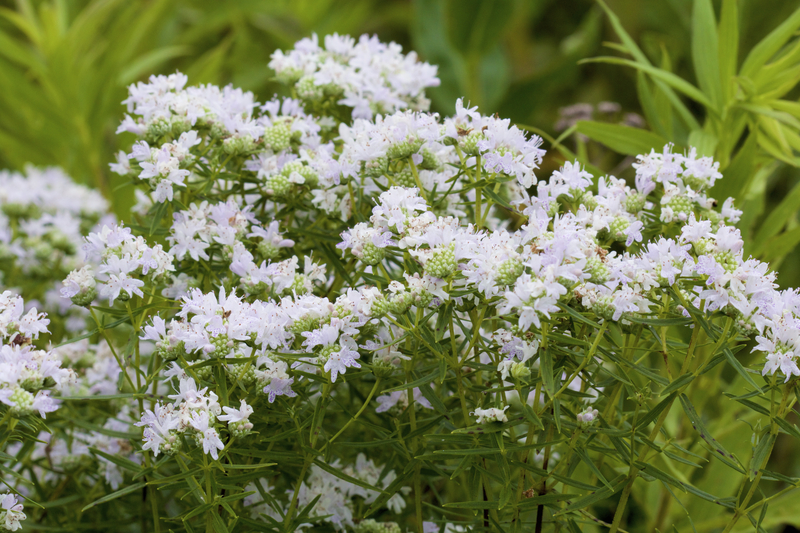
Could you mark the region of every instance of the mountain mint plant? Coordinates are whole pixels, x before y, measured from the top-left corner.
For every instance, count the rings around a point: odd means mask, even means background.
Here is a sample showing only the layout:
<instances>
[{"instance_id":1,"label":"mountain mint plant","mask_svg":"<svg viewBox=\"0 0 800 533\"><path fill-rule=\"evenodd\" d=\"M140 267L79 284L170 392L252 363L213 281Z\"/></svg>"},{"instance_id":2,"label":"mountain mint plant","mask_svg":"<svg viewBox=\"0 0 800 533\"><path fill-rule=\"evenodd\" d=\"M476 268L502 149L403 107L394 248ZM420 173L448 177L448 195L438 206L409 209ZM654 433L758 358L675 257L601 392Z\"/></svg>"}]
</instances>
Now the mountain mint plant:
<instances>
[{"instance_id":1,"label":"mountain mint plant","mask_svg":"<svg viewBox=\"0 0 800 533\"><path fill-rule=\"evenodd\" d=\"M232 87L196 86L180 72L131 86L119 132L137 137L110 167L137 187L138 204L127 220L96 223L105 207L97 199L73 200L70 223L56 223L45 204L25 203L4 194L0 249L16 257L13 269L41 269L45 258L68 256L76 246L71 231L82 229L84 256L62 276L61 299L90 323L83 335L70 329L55 346L32 347L48 322L9 291L0 298L0 444L0 465L8 492L1 495L0 528L115 529L127 531L304 531L395 532L644 530L635 509L657 505L662 529L671 504L699 498L720 509L719 530L731 531L743 516L755 522L771 497L761 493L762 481L795 488L799 480L766 468L779 436L800 437L791 421L800 367L800 293L778 289L768 265L746 256L732 198L719 204L708 192L723 176L712 158L671 146L636 157L629 180L590 174L579 162L567 161L545 181L536 175L545 155L542 138L458 99L450 117L429 113L424 89L438 84L436 69L390 43L334 36L301 40L290 52L276 52L270 65L293 96L258 103L253 94ZM741 403L748 455L728 451L730 436L716 440L699 397L722 380L736 385L726 401ZM740 474L741 484L708 492L695 486L710 461Z\"/></svg>"}]
</instances>

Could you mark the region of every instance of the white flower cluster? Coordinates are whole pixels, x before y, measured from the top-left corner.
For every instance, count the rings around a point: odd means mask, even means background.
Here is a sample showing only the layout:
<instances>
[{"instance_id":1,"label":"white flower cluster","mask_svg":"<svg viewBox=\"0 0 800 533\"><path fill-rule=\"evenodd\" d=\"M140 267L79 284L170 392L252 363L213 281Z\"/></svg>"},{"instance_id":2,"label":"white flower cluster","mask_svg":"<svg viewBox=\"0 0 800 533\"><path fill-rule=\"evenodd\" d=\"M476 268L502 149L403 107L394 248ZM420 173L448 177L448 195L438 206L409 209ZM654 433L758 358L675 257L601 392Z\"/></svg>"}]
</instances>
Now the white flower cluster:
<instances>
[{"instance_id":1,"label":"white flower cluster","mask_svg":"<svg viewBox=\"0 0 800 533\"><path fill-rule=\"evenodd\" d=\"M130 228L115 224L110 226L104 225L100 231L88 235L84 249L88 258L99 263L98 271L95 275L90 265L69 274L64 283L62 294L65 298L71 298L76 305L85 306L91 303L98 295L96 288L99 282L99 294L113 304L115 300L127 301L134 295L143 296L142 288L145 284L145 280L163 279L168 272L174 271L173 258L160 244L150 247L142 236L132 236Z\"/></svg>"},{"instance_id":2,"label":"white flower cluster","mask_svg":"<svg viewBox=\"0 0 800 533\"><path fill-rule=\"evenodd\" d=\"M191 153L191 148L201 143L196 131L188 131L181 134L177 141L164 143L160 148L151 148L146 141L140 141L133 146L132 153L127 158L137 160L142 171L138 175L139 179L148 181L154 192L154 200L160 203L173 200L174 194L173 186L186 187L185 179L192 173L185 168L193 163L194 159Z\"/></svg>"},{"instance_id":3,"label":"white flower cluster","mask_svg":"<svg viewBox=\"0 0 800 533\"><path fill-rule=\"evenodd\" d=\"M9 291L5 291L0 296L0 368L0 403L5 404L16 418L30 415L37 410L42 418L58 408L59 402L50 396L50 391L44 388L55 386L64 387L75 381L75 373L70 369L61 367L61 361L54 352L35 349L31 344L32 340L38 338L40 333L46 333L49 322L45 313L40 313L34 308L24 315L24 300Z\"/></svg>"},{"instance_id":4,"label":"white flower cluster","mask_svg":"<svg viewBox=\"0 0 800 533\"><path fill-rule=\"evenodd\" d=\"M742 238L738 228L723 226L715 229L708 220L697 220L691 217L688 224L683 227L680 241L691 247L698 259L693 271L705 279L705 287L696 287L692 301L693 305L710 311L720 310L735 318L734 323L739 332L747 336L756 335L757 344L754 350L766 353L766 363L762 371L764 375L780 371L788 381L792 376L800 376L800 295L796 289L777 290L774 272L770 272L768 264L752 258L744 259Z\"/></svg>"},{"instance_id":5,"label":"white flower cluster","mask_svg":"<svg viewBox=\"0 0 800 533\"><path fill-rule=\"evenodd\" d=\"M221 288L218 296L195 289L185 298L177 319L168 323L156 316L151 326L146 326L143 339L154 341L160 354L169 361L182 356L193 362L222 358L229 366L229 372L249 385L255 383L272 403L277 396L294 396L292 389L294 378L290 377L288 364L274 355L276 351L287 353L310 353L314 356L301 357L293 364L307 372L328 374L333 382L349 368L360 368L358 347L354 339L369 320L374 302L380 300L380 293L374 287L348 291L333 303L326 299L311 295L284 297L278 303L258 300L250 304L234 293L228 295ZM209 366L198 368L198 375L206 377ZM259 355L253 366L249 360L254 353Z\"/></svg>"},{"instance_id":6,"label":"white flower cluster","mask_svg":"<svg viewBox=\"0 0 800 533\"><path fill-rule=\"evenodd\" d=\"M174 400L173 404L157 403L154 410L146 410L137 426L144 426L144 442L143 449L152 451L156 457L160 453L174 454L179 450L182 442L181 436L185 434L193 436L198 445L202 447L204 453L218 459L218 454L225 446L220 438L217 422L226 422L230 435L240 437L247 435L253 427L248 419L254 410L242 399L239 410L228 406L220 407L217 395L206 387L198 390L195 380L189 377L179 379L179 392L168 397Z\"/></svg>"},{"instance_id":7,"label":"white flower cluster","mask_svg":"<svg viewBox=\"0 0 800 533\"><path fill-rule=\"evenodd\" d=\"M391 185L447 190L447 183L458 173L452 170L454 165L475 166L480 156L480 165L474 170L503 178L514 178L523 187L529 187L536 183L534 172L538 167L545 152L540 147L543 139L535 135L529 135L511 124L510 120L484 116L477 112L477 108L464 108L460 99L456 105L456 116L442 120L436 114L402 111L384 117L378 116L373 120L355 120L352 126L340 125L340 135L344 143L341 154L338 159L339 169L343 176L358 177L362 175L371 177L382 190Z\"/></svg>"},{"instance_id":8,"label":"white flower cluster","mask_svg":"<svg viewBox=\"0 0 800 533\"><path fill-rule=\"evenodd\" d=\"M0 527L5 530L10 531L18 531L22 526L20 522L26 519L26 515L23 511L23 505L13 493L2 493L0 496Z\"/></svg>"},{"instance_id":9,"label":"white flower cluster","mask_svg":"<svg viewBox=\"0 0 800 533\"><path fill-rule=\"evenodd\" d=\"M242 288L250 294L272 289L279 294L287 290L306 292L312 289L314 281L325 281L324 273L307 257L303 274L298 273L299 261L297 257L275 262L281 255L282 248L292 248L294 242L281 236L278 220L262 227L248 208L241 209L230 199L228 202L211 205L206 202L191 205L190 209L175 214L168 241L173 245L169 251L178 261L186 259L212 261L212 254L215 260L228 264L230 271L240 278L239 282ZM259 257L262 262L257 264Z\"/></svg>"},{"instance_id":10,"label":"white flower cluster","mask_svg":"<svg viewBox=\"0 0 800 533\"><path fill-rule=\"evenodd\" d=\"M251 115L256 105L253 94L229 86L222 89L212 85L186 88L187 76L180 73L167 76L151 76L148 83L138 83L129 87L129 97L123 103L127 105L129 113L116 132L130 132L155 141L163 137L174 134L180 135L195 127L211 130L216 135L254 135L259 128Z\"/></svg>"},{"instance_id":11,"label":"white flower cluster","mask_svg":"<svg viewBox=\"0 0 800 533\"><path fill-rule=\"evenodd\" d=\"M437 67L418 61L416 53L402 54L402 47L395 43L381 43L376 36L362 35L357 41L350 36L328 35L324 37L324 46L320 46L319 39L315 33L311 38L303 39L296 43L295 48L287 53L280 50L273 53L269 66L275 71L279 80L293 86L298 96L305 101L316 103L328 100L352 108L352 117L369 119L378 114L391 113L398 109L409 108L417 110L426 110L430 104L424 95L425 88L438 86Z\"/></svg>"},{"instance_id":12,"label":"white flower cluster","mask_svg":"<svg viewBox=\"0 0 800 533\"><path fill-rule=\"evenodd\" d=\"M509 422L505 411L510 407L506 405L503 409L495 408L488 408L486 409L476 408L474 412L470 413L476 417L476 423L481 424L496 422Z\"/></svg>"},{"instance_id":13,"label":"white flower cluster","mask_svg":"<svg viewBox=\"0 0 800 533\"><path fill-rule=\"evenodd\" d=\"M85 265L84 257L80 250L84 235L100 222L110 223L113 218L108 212L108 203L99 192L75 183L60 169L27 167L24 173L0 171L0 283L24 294L28 301L48 311L54 319L64 318L67 331L79 331L85 327L87 310L78 308L70 308L69 303L60 297L58 287L66 274Z\"/></svg>"},{"instance_id":14,"label":"white flower cluster","mask_svg":"<svg viewBox=\"0 0 800 533\"><path fill-rule=\"evenodd\" d=\"M187 187L210 182L225 189L225 177L208 175L208 155L212 147L220 147L219 156L229 158L244 154L251 154L244 166L263 182L263 194L280 198L288 197L303 184L307 189L315 187L320 179L319 172L330 174L325 170L334 146L321 143L319 120L307 115L298 101L293 99L273 100L263 105L256 103L252 94L228 87L222 89L212 86L186 87L186 75L177 73L169 76L152 76L148 83L140 83L130 87L130 95L126 102L136 119L129 115L117 132L130 132L144 138L134 144L131 153L120 152L110 169L122 175L133 174L149 184L153 201L160 203L173 201L176 186L185 191ZM145 209L151 204L151 199L139 199ZM258 193L257 187L249 183L244 189Z\"/></svg>"},{"instance_id":15,"label":"white flower cluster","mask_svg":"<svg viewBox=\"0 0 800 533\"><path fill-rule=\"evenodd\" d=\"M687 221L696 205L717 222L720 216L711 209L717 204L713 199L706 196L703 192L714 186L716 180L722 178L719 168L719 164L710 157L698 157L695 148L691 148L686 156L671 152L671 145L666 145L662 153L657 153L653 150L650 154L639 156L633 166L636 170L636 186L640 193L647 195L660 183L664 188L664 193L660 200L661 206L660 218L662 222L668 223L674 220ZM729 222L736 223L740 213L732 207L733 199L728 199L721 210L721 216Z\"/></svg>"}]
</instances>

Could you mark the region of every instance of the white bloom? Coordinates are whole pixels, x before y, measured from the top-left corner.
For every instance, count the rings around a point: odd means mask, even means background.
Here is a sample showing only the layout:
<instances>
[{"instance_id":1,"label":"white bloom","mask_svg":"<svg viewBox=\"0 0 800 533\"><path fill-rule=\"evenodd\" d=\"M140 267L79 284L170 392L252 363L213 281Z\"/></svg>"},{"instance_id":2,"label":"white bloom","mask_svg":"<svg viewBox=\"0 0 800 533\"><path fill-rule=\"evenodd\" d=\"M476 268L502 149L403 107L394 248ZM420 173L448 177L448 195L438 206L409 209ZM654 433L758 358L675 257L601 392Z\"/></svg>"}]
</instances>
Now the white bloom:
<instances>
[{"instance_id":1,"label":"white bloom","mask_svg":"<svg viewBox=\"0 0 800 533\"><path fill-rule=\"evenodd\" d=\"M490 408L486 409L476 408L473 412L469 413L476 417L476 423L481 424L495 422L508 422L507 414L506 416L505 412L510 406L506 406L502 409L496 408Z\"/></svg>"}]
</instances>

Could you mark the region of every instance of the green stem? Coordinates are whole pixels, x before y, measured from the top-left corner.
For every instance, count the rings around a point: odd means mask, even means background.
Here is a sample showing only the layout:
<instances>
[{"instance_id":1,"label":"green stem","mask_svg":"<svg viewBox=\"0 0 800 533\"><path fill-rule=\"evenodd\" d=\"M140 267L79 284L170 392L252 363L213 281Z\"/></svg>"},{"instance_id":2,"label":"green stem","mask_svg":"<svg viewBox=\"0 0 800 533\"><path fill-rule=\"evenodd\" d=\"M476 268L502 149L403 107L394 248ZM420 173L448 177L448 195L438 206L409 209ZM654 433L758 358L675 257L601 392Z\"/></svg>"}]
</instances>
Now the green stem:
<instances>
[{"instance_id":1,"label":"green stem","mask_svg":"<svg viewBox=\"0 0 800 533\"><path fill-rule=\"evenodd\" d=\"M296 484L290 505L284 521L284 527L288 528L292 521L294 512L297 506L299 492L308 468L312 462L310 454L306 454L305 460Z\"/></svg>"},{"instance_id":2,"label":"green stem","mask_svg":"<svg viewBox=\"0 0 800 533\"><path fill-rule=\"evenodd\" d=\"M422 186L418 171L414 162L410 156L408 160L416 185L420 192L421 197L427 202L427 196L424 187Z\"/></svg>"},{"instance_id":3,"label":"green stem","mask_svg":"<svg viewBox=\"0 0 800 533\"><path fill-rule=\"evenodd\" d=\"M762 462L758 467L758 472L750 487L744 499L737 506L731 520L722 533L726 533L730 532L738 521L740 517L746 514L746 507L753 496L761 480L763 474L763 470L769 459L777 439L773 438L772 443ZM776 413L774 409L774 402L770 413L772 420L770 432L774 437L779 433L779 427L776 421L777 417L783 417L790 392L794 384L785 386L780 406Z\"/></svg>"},{"instance_id":4,"label":"green stem","mask_svg":"<svg viewBox=\"0 0 800 533\"><path fill-rule=\"evenodd\" d=\"M18 419L12 417L8 422L8 426L3 437L0 441L0 451L1 451L12 434L15 427L17 423ZM4 418L4 422L11 416L11 410L12 409L8 408L6 416Z\"/></svg>"},{"instance_id":5,"label":"green stem","mask_svg":"<svg viewBox=\"0 0 800 533\"><path fill-rule=\"evenodd\" d=\"M314 457L310 452L305 455L304 463L297 481L290 505L284 521L284 526L287 527L291 524L297 505L298 497L300 488L304 480L307 471ZM317 415L315 411L314 417L312 421L309 439L311 448L314 449L318 436L318 430ZM323 386L322 394L318 401L321 402L318 409L324 409L332 387L330 381Z\"/></svg>"},{"instance_id":6,"label":"green stem","mask_svg":"<svg viewBox=\"0 0 800 533\"><path fill-rule=\"evenodd\" d=\"M421 466L417 460L414 471L414 493L416 517L419 533L423 533L423 521L421 497L421 476L420 472ZM415 406L413 391L413 387L407 388L408 404L408 408L411 432L415 432L417 428ZM415 437L413 441L413 450L415 455L419 450L419 437ZM410 372L406 372L406 382L412 381Z\"/></svg>"},{"instance_id":7,"label":"green stem","mask_svg":"<svg viewBox=\"0 0 800 533\"><path fill-rule=\"evenodd\" d=\"M106 341L109 348L122 371L124 376L132 389L138 393L139 391L134 384L120 358L116 352L111 341L108 337L105 327L101 325L95 313L93 308L90 307L89 310L99 330Z\"/></svg>"},{"instance_id":8,"label":"green stem","mask_svg":"<svg viewBox=\"0 0 800 533\"><path fill-rule=\"evenodd\" d=\"M378 378L375 383L368 396L359 410L338 432L321 447L320 451L326 450L324 449L340 436L346 429L351 423L358 419L368 405L377 390L381 380L382 379Z\"/></svg>"}]
</instances>

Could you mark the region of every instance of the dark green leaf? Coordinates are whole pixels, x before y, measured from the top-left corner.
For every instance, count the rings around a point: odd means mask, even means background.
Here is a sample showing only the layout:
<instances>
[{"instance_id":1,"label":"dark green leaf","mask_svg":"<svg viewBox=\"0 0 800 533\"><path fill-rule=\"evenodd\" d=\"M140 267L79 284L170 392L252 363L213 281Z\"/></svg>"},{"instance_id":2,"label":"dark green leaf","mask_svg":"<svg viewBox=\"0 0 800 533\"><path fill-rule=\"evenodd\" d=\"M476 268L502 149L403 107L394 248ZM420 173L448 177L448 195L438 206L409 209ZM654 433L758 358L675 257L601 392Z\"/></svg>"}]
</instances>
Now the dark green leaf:
<instances>
[{"instance_id":1,"label":"dark green leaf","mask_svg":"<svg viewBox=\"0 0 800 533\"><path fill-rule=\"evenodd\" d=\"M115 499L142 489L146 486L146 482L140 482L125 487L112 493L102 497L89 504L82 509L82 513L95 506Z\"/></svg>"}]
</instances>

